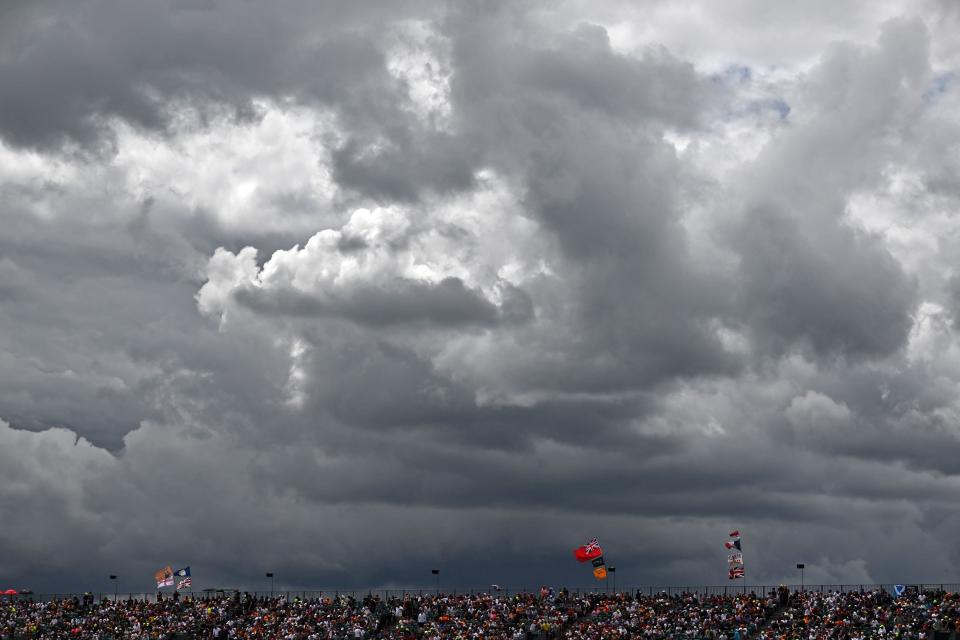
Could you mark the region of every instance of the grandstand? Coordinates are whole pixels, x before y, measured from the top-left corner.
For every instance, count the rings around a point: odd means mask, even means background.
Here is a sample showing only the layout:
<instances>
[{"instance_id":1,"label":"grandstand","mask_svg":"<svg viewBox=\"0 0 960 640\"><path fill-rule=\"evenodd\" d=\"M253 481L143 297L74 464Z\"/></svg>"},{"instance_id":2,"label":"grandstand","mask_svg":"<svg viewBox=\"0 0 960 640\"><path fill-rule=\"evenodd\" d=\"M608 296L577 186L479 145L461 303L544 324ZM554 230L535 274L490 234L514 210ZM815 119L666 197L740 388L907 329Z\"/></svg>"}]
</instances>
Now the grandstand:
<instances>
[{"instance_id":1,"label":"grandstand","mask_svg":"<svg viewBox=\"0 0 960 640\"><path fill-rule=\"evenodd\" d=\"M817 585L800 590L783 586L757 591L750 587L727 588L725 595L713 587L655 589L650 587L617 592L550 590L437 593L430 590L386 590L359 592L286 592L272 595L187 593L159 598L89 594L65 596L7 595L0 602L0 639L155 640L261 638L292 640L347 638L418 639L523 639L702 638L716 640L800 638L893 638L933 640L955 640L960 629L960 595L954 585L917 585L913 588L894 590L892 585Z\"/></svg>"}]
</instances>

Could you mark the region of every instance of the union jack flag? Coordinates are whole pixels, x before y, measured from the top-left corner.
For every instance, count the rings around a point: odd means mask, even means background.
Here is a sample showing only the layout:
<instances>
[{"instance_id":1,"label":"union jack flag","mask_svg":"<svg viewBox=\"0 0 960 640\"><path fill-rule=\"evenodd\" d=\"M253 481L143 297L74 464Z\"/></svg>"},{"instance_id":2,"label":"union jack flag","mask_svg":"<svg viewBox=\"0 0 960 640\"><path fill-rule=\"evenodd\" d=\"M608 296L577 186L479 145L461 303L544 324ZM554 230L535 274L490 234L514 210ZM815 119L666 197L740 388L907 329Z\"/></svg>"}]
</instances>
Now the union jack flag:
<instances>
[{"instance_id":1,"label":"union jack flag","mask_svg":"<svg viewBox=\"0 0 960 640\"><path fill-rule=\"evenodd\" d=\"M187 588L192 588L192 577L187 577L178 582L177 590L181 590Z\"/></svg>"},{"instance_id":2,"label":"union jack flag","mask_svg":"<svg viewBox=\"0 0 960 640\"><path fill-rule=\"evenodd\" d=\"M589 542L584 545L584 550L588 553L595 551L599 547L599 543L597 538L592 538Z\"/></svg>"},{"instance_id":3,"label":"union jack flag","mask_svg":"<svg viewBox=\"0 0 960 640\"><path fill-rule=\"evenodd\" d=\"M737 567L729 569L729 579L731 580L739 578L743 578L745 574L743 567Z\"/></svg>"}]
</instances>

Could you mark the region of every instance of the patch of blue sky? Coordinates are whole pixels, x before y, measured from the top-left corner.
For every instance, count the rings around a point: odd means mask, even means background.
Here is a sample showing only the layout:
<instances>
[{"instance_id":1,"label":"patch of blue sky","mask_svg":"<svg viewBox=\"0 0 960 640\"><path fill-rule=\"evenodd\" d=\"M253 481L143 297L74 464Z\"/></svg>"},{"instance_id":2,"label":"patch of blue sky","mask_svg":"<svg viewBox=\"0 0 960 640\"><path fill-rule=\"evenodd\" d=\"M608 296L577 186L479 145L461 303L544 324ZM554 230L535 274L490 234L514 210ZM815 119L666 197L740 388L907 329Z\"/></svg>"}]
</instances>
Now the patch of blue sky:
<instances>
[{"instance_id":1,"label":"patch of blue sky","mask_svg":"<svg viewBox=\"0 0 960 640\"><path fill-rule=\"evenodd\" d=\"M747 85L751 83L753 79L753 73L750 67L743 65L735 64L731 64L721 71L710 76L710 79L714 82L720 84L743 85Z\"/></svg>"},{"instance_id":2,"label":"patch of blue sky","mask_svg":"<svg viewBox=\"0 0 960 640\"><path fill-rule=\"evenodd\" d=\"M741 102L727 111L727 119L758 118L768 117L773 113L777 113L777 120L782 121L787 119L791 111L791 107L786 101L781 98L772 98L753 99Z\"/></svg>"},{"instance_id":3,"label":"patch of blue sky","mask_svg":"<svg viewBox=\"0 0 960 640\"><path fill-rule=\"evenodd\" d=\"M929 105L935 102L944 94L951 90L960 76L960 73L953 71L939 74L935 76L924 92L922 98L924 103Z\"/></svg>"},{"instance_id":4,"label":"patch of blue sky","mask_svg":"<svg viewBox=\"0 0 960 640\"><path fill-rule=\"evenodd\" d=\"M739 95L734 101L721 110L722 120L734 120L746 118L758 118L769 119L774 114L777 121L785 121L791 112L791 106L783 98L762 94L767 93L762 82L759 86L754 80L763 80L767 73L781 68L776 65L760 69L759 77L750 66L739 64L729 64L720 71L709 76L712 82L732 90L731 97Z\"/></svg>"}]
</instances>

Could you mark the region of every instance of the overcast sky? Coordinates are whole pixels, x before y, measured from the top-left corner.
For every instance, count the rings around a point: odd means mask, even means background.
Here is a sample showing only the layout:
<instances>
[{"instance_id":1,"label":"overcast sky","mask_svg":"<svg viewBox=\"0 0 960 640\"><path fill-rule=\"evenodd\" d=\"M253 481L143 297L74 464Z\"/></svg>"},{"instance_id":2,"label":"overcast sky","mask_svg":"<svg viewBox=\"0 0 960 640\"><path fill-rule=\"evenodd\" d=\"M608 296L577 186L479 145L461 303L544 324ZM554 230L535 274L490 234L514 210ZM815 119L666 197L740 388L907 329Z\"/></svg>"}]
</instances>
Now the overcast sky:
<instances>
[{"instance_id":1,"label":"overcast sky","mask_svg":"<svg viewBox=\"0 0 960 640\"><path fill-rule=\"evenodd\" d=\"M122 590L150 590L156 568L191 564L197 586L263 587L266 570L285 588L430 585L434 566L448 587L591 585L590 569L573 561L572 548L597 535L622 585L725 584L727 532L741 530L748 585L796 580L795 563L805 561L807 583L960 581L960 10L952 0L568 2L283 2L68 0L0 3L0 587L112 590L106 575L120 574Z\"/></svg>"}]
</instances>

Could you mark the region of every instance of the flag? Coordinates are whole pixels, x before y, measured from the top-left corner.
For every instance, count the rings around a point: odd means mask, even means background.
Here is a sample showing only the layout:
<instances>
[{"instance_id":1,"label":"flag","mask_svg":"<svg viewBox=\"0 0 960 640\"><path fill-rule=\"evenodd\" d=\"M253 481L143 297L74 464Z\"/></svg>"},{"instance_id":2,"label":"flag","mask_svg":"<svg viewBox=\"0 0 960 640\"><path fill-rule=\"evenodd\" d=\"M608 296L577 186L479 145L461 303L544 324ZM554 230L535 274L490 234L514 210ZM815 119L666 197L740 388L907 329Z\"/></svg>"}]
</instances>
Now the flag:
<instances>
[{"instance_id":1,"label":"flag","mask_svg":"<svg viewBox=\"0 0 960 640\"><path fill-rule=\"evenodd\" d=\"M605 564L603 557L597 557L599 558L595 558L591 561L593 567L597 567L604 566Z\"/></svg>"},{"instance_id":2,"label":"flag","mask_svg":"<svg viewBox=\"0 0 960 640\"><path fill-rule=\"evenodd\" d=\"M155 572L155 579L157 583L157 588L169 586L173 586L174 583L173 572L172 568L168 565L162 569Z\"/></svg>"},{"instance_id":3,"label":"flag","mask_svg":"<svg viewBox=\"0 0 960 640\"><path fill-rule=\"evenodd\" d=\"M593 538L592 540L574 550L574 555L578 562L585 562L602 556L603 552L596 538Z\"/></svg>"},{"instance_id":4,"label":"flag","mask_svg":"<svg viewBox=\"0 0 960 640\"><path fill-rule=\"evenodd\" d=\"M730 540L724 543L727 550L731 550L735 549L737 551L728 555L729 577L731 580L744 577L744 572L740 533L739 529L729 532Z\"/></svg>"},{"instance_id":5,"label":"flag","mask_svg":"<svg viewBox=\"0 0 960 640\"><path fill-rule=\"evenodd\" d=\"M187 588L192 588L192 578L188 576L179 581L178 586L177 584L177 589L180 590Z\"/></svg>"},{"instance_id":6,"label":"flag","mask_svg":"<svg viewBox=\"0 0 960 640\"><path fill-rule=\"evenodd\" d=\"M595 568L593 572L594 575L597 580L603 580L607 578L607 570L604 566L600 566Z\"/></svg>"},{"instance_id":7,"label":"flag","mask_svg":"<svg viewBox=\"0 0 960 640\"><path fill-rule=\"evenodd\" d=\"M180 577L190 577L191 575L190 566L185 567L185 568L175 571L173 575Z\"/></svg>"}]
</instances>

